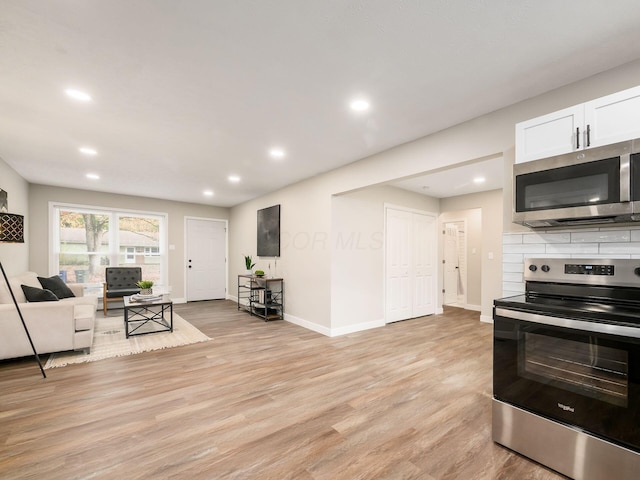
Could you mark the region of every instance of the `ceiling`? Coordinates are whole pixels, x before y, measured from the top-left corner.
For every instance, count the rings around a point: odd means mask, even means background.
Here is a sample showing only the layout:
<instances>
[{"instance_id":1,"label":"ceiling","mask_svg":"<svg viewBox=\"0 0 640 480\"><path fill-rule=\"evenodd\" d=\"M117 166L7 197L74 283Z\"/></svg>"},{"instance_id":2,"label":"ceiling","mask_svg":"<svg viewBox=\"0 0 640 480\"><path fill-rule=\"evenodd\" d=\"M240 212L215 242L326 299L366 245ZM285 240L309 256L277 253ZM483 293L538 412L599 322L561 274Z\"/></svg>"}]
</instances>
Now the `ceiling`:
<instances>
[{"instance_id":1,"label":"ceiling","mask_svg":"<svg viewBox=\"0 0 640 480\"><path fill-rule=\"evenodd\" d=\"M392 185L403 189L437 198L444 198L475 193L503 188L504 172L504 161L502 155L497 157L478 161L469 162L451 167L439 169L427 174L398 181L392 183Z\"/></svg>"},{"instance_id":2,"label":"ceiling","mask_svg":"<svg viewBox=\"0 0 640 480\"><path fill-rule=\"evenodd\" d=\"M80 0L2 0L0 23L0 157L29 182L224 206L231 206L310 177L633 60L640 58L640 4L637 0L562 2L550 0L401 0L323 0L233 1L111 0L103 2ZM92 100L84 103L71 100L63 92L70 87L90 93ZM357 97L367 99L372 107L366 112L351 112L349 102ZM274 147L285 149L285 157L273 160L267 152ZM81 146L94 148L98 155L86 156L77 151ZM98 174L99 180L86 179L86 173ZM229 175L240 176L240 182L229 182ZM204 190L213 190L214 196L204 197Z\"/></svg>"}]
</instances>

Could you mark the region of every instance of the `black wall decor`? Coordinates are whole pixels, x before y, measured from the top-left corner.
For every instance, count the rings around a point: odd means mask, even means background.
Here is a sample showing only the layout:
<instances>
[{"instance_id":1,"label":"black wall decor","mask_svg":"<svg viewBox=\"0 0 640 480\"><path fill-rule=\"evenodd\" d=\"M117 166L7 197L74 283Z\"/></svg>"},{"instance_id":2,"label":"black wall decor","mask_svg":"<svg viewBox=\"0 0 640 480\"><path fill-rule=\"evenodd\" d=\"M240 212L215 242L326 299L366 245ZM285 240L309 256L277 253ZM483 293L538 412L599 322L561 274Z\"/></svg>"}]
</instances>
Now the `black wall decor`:
<instances>
[{"instance_id":1,"label":"black wall decor","mask_svg":"<svg viewBox=\"0 0 640 480\"><path fill-rule=\"evenodd\" d=\"M274 205L274 206L263 209L257 211L257 255L268 257L280 257L280 205Z\"/></svg>"}]
</instances>

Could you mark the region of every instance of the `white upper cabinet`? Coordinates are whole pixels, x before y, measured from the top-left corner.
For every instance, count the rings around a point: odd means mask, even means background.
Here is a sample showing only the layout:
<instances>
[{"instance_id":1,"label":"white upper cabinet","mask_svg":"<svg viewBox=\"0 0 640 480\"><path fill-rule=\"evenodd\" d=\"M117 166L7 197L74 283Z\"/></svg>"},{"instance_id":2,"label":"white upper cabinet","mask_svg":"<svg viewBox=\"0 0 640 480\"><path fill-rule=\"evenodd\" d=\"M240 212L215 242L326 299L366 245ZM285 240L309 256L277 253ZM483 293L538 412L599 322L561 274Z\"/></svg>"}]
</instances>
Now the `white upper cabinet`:
<instances>
[{"instance_id":1,"label":"white upper cabinet","mask_svg":"<svg viewBox=\"0 0 640 480\"><path fill-rule=\"evenodd\" d=\"M587 129L585 135L588 134L589 146L595 147L640 137L640 86L610 95L585 103L585 124Z\"/></svg>"},{"instance_id":2,"label":"white upper cabinet","mask_svg":"<svg viewBox=\"0 0 640 480\"><path fill-rule=\"evenodd\" d=\"M640 137L640 87L633 88L516 124L516 163L520 163L588 148L600 146Z\"/></svg>"},{"instance_id":3,"label":"white upper cabinet","mask_svg":"<svg viewBox=\"0 0 640 480\"><path fill-rule=\"evenodd\" d=\"M584 109L582 104L555 112L523 122L516 124L516 164L536 159L543 158L570 152L576 149L576 142L580 137L579 132L584 122Z\"/></svg>"}]
</instances>

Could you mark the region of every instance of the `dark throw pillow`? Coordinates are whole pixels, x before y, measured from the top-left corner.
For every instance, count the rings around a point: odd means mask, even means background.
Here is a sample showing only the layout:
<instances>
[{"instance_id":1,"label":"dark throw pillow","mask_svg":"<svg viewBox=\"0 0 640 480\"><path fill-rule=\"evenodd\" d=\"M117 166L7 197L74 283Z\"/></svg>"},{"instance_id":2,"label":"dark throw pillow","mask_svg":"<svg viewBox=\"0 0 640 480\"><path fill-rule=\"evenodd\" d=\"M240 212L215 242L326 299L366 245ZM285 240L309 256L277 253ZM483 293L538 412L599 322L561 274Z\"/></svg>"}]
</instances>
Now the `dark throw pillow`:
<instances>
[{"instance_id":1,"label":"dark throw pillow","mask_svg":"<svg viewBox=\"0 0 640 480\"><path fill-rule=\"evenodd\" d=\"M36 302L59 301L58 297L51 291L46 289L40 289L32 287L25 285L20 285L28 302Z\"/></svg>"},{"instance_id":2,"label":"dark throw pillow","mask_svg":"<svg viewBox=\"0 0 640 480\"><path fill-rule=\"evenodd\" d=\"M43 288L49 290L55 294L58 299L76 297L72 291L64 282L59 276L55 275L49 278L37 277L39 281Z\"/></svg>"}]
</instances>

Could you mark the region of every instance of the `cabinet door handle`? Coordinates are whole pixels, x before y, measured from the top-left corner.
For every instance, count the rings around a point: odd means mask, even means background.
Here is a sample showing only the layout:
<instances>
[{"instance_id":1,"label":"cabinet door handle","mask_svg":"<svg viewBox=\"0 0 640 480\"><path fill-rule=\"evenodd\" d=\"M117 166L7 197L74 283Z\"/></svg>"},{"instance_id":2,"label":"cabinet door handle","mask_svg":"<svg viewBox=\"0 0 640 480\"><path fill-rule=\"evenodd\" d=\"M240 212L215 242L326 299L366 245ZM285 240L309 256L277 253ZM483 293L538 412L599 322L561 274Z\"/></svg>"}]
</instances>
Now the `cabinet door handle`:
<instances>
[{"instance_id":1,"label":"cabinet door handle","mask_svg":"<svg viewBox=\"0 0 640 480\"><path fill-rule=\"evenodd\" d=\"M579 127L577 127L576 130L576 149L579 149L580 147L580 140L579 142L580 134Z\"/></svg>"},{"instance_id":2,"label":"cabinet door handle","mask_svg":"<svg viewBox=\"0 0 640 480\"><path fill-rule=\"evenodd\" d=\"M590 145L590 125L587 125L586 136L586 147L589 147Z\"/></svg>"}]
</instances>

